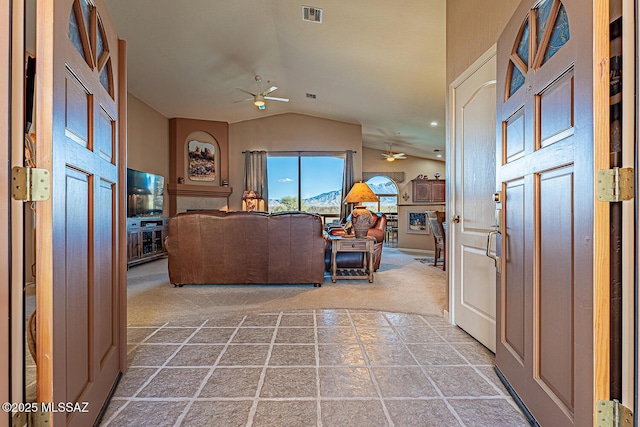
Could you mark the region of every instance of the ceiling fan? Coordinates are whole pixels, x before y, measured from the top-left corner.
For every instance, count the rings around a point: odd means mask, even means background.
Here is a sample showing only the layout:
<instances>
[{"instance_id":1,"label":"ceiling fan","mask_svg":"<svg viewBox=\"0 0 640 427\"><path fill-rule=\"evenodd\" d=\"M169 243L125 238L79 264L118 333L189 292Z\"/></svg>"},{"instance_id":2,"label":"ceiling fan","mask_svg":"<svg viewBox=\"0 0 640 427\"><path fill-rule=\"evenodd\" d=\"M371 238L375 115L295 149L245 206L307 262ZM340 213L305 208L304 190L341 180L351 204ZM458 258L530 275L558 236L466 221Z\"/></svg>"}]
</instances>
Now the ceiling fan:
<instances>
[{"instance_id":1,"label":"ceiling fan","mask_svg":"<svg viewBox=\"0 0 640 427\"><path fill-rule=\"evenodd\" d=\"M403 160L401 159L406 159L405 153L394 153L391 151L392 145L394 143L389 143L389 149L388 153L381 153L382 157L383 157L388 161L395 161L396 159Z\"/></svg>"},{"instance_id":2,"label":"ceiling fan","mask_svg":"<svg viewBox=\"0 0 640 427\"><path fill-rule=\"evenodd\" d=\"M258 75L254 77L257 84L257 89L256 94L241 88L235 88L252 96L252 98L248 98L235 102L253 101L254 105L259 108L257 109L263 110L266 108L265 104L265 100L269 100L285 102L289 102L289 98L283 98L268 96L273 92L278 89L276 86L271 86L268 90L262 91L261 90L262 77Z\"/></svg>"}]
</instances>

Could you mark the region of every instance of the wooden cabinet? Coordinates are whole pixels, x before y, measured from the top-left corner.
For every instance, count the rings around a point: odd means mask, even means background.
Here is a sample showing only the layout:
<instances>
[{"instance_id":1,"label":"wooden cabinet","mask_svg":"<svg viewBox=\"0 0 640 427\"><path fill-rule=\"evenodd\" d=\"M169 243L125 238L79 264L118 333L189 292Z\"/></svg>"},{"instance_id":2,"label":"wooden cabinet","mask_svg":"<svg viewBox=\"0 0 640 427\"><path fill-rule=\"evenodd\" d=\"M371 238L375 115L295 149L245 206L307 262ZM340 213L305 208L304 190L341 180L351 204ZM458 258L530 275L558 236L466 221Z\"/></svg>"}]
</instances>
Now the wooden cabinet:
<instances>
[{"instance_id":1,"label":"wooden cabinet","mask_svg":"<svg viewBox=\"0 0 640 427\"><path fill-rule=\"evenodd\" d=\"M130 266L153 260L162 257L166 255L166 250L163 243L167 233L167 226L168 218L162 218L150 217L148 218L127 218L127 265Z\"/></svg>"},{"instance_id":2,"label":"wooden cabinet","mask_svg":"<svg viewBox=\"0 0 640 427\"><path fill-rule=\"evenodd\" d=\"M426 179L412 179L413 199L413 203L444 203L446 195L446 180Z\"/></svg>"}]
</instances>

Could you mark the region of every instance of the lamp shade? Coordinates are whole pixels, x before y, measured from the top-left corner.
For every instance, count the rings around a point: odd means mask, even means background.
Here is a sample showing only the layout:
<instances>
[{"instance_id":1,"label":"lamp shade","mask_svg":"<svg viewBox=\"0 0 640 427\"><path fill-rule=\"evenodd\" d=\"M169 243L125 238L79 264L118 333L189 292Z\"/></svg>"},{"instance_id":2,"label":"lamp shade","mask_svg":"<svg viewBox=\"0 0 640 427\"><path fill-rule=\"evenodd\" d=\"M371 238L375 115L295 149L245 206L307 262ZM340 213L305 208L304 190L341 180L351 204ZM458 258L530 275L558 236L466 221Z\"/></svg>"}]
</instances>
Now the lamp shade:
<instances>
[{"instance_id":1,"label":"lamp shade","mask_svg":"<svg viewBox=\"0 0 640 427\"><path fill-rule=\"evenodd\" d=\"M353 203L372 202L380 200L376 194L375 194L367 184L362 182L359 182L354 184L354 185L345 198L344 203Z\"/></svg>"},{"instance_id":2,"label":"lamp shade","mask_svg":"<svg viewBox=\"0 0 640 427\"><path fill-rule=\"evenodd\" d=\"M261 195L253 190L246 190L248 191L244 191L242 197L243 200L252 199L261 199Z\"/></svg>"}]
</instances>

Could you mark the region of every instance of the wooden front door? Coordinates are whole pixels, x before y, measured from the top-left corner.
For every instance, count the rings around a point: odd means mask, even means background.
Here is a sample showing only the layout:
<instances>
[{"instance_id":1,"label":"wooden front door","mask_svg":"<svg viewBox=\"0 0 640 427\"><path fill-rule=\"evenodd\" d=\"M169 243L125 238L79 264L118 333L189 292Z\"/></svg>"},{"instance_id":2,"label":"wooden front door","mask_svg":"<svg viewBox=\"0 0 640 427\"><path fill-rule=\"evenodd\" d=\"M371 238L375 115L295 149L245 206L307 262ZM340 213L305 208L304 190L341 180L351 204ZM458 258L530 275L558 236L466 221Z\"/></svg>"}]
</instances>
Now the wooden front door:
<instances>
[{"instance_id":1,"label":"wooden front door","mask_svg":"<svg viewBox=\"0 0 640 427\"><path fill-rule=\"evenodd\" d=\"M122 336L119 326L125 322L125 313L121 308L122 285L119 273L123 266L118 245L124 210L119 196L122 142L118 136L118 117L126 115L118 101L123 92L120 69L124 65L116 32L102 1L63 0L57 1L37 2L37 88L36 115L38 134L37 165L51 171L52 181L51 200L38 204L36 240L37 260L37 399L44 402L88 402L87 412L53 413L54 426L68 425L85 426L93 424L120 372L126 368L121 363Z\"/></svg>"},{"instance_id":2,"label":"wooden front door","mask_svg":"<svg viewBox=\"0 0 640 427\"><path fill-rule=\"evenodd\" d=\"M12 66L11 59L11 44L12 18L10 1L0 0L0 67L0 122L8 125L0 135L0 162L3 166L3 172L0 178L0 207L0 223L2 227L0 234L0 283L4 284L0 290L0 313L2 318L0 322L0 346L5 349L0 356L0 402L11 402L11 380L12 376L10 359L12 354L10 337L11 323L10 285L11 281L10 268L11 264L10 213L9 175L11 136L12 111L11 106L11 93L10 89L12 84L11 72ZM11 425L11 415L4 410L0 415L0 427L7 427Z\"/></svg>"},{"instance_id":3,"label":"wooden front door","mask_svg":"<svg viewBox=\"0 0 640 427\"><path fill-rule=\"evenodd\" d=\"M451 193L452 204L449 209L448 229L451 240L451 279L453 283L452 308L454 322L488 348L495 353L496 283L494 262L485 255L487 236L495 224L493 196L495 184L495 118L496 96L496 56L495 47L481 57L458 79L452 84L450 95L452 106L451 117L455 126L451 133L454 144L450 165L453 169L449 176L454 177Z\"/></svg>"},{"instance_id":4,"label":"wooden front door","mask_svg":"<svg viewBox=\"0 0 640 427\"><path fill-rule=\"evenodd\" d=\"M497 188L501 193L501 234L498 251L502 259L502 273L498 275L498 305L496 366L539 423L544 426L592 426L595 399L608 398L608 273L609 269L608 206L595 200L595 171L608 166L608 0L523 0L498 41L497 80Z\"/></svg>"}]
</instances>

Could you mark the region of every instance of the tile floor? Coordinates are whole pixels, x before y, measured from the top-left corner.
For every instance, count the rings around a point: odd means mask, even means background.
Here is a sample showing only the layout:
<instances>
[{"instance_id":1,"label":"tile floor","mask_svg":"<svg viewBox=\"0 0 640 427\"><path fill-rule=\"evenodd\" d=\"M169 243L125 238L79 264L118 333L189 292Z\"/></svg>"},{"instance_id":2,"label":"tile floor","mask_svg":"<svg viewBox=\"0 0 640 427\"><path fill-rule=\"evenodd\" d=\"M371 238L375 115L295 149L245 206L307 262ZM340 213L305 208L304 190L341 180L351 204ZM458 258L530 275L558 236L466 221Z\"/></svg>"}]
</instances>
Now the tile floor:
<instances>
[{"instance_id":1,"label":"tile floor","mask_svg":"<svg viewBox=\"0 0 640 427\"><path fill-rule=\"evenodd\" d=\"M493 354L459 329L449 325L440 318L407 314L356 310L309 310L289 312L221 316L193 324L129 325L129 371L123 376L102 422L102 426L367 426L525 426L529 425L493 371Z\"/></svg>"}]
</instances>

